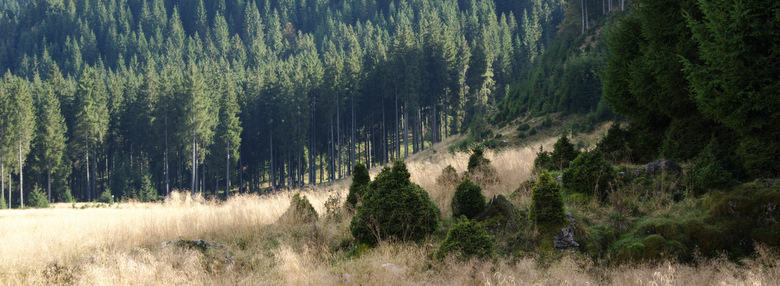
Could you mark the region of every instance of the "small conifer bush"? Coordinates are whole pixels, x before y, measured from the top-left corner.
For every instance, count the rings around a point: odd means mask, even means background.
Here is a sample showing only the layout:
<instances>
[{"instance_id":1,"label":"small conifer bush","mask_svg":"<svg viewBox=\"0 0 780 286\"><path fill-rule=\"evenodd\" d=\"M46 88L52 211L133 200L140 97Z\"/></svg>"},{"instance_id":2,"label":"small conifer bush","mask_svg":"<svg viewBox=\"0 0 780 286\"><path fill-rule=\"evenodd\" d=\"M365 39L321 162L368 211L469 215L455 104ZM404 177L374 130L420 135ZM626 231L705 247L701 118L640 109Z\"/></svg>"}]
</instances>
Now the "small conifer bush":
<instances>
[{"instance_id":1,"label":"small conifer bush","mask_svg":"<svg viewBox=\"0 0 780 286\"><path fill-rule=\"evenodd\" d=\"M410 181L410 174L403 161L396 161L392 168L385 167L370 184L363 198L362 204L357 206L357 211L350 224L350 231L358 243L374 245L383 240L419 241L434 232L438 228L440 212L434 202L430 200L428 193L419 186Z\"/></svg>"},{"instance_id":2,"label":"small conifer bush","mask_svg":"<svg viewBox=\"0 0 780 286\"><path fill-rule=\"evenodd\" d=\"M29 207L40 208L48 208L49 206L49 202L46 195L43 192L37 185L29 195L28 200L28 205Z\"/></svg>"},{"instance_id":3,"label":"small conifer bush","mask_svg":"<svg viewBox=\"0 0 780 286\"><path fill-rule=\"evenodd\" d=\"M443 169L441 175L436 179L437 185L447 188L452 188L450 187L455 186L461 181L460 176L455 168L449 165Z\"/></svg>"},{"instance_id":4,"label":"small conifer bush","mask_svg":"<svg viewBox=\"0 0 780 286\"><path fill-rule=\"evenodd\" d=\"M553 170L558 170L560 171L568 168L570 162L576 158L579 154L579 152L573 144L569 140L566 136L561 136L558 140L554 145L554 151L550 155L551 164L550 169Z\"/></svg>"},{"instance_id":5,"label":"small conifer bush","mask_svg":"<svg viewBox=\"0 0 780 286\"><path fill-rule=\"evenodd\" d=\"M494 249L494 244L491 238L485 229L478 224L463 217L448 233L435 256L441 259L450 253L457 252L462 259L469 259L473 257L484 258L492 256Z\"/></svg>"},{"instance_id":6,"label":"small conifer bush","mask_svg":"<svg viewBox=\"0 0 780 286\"><path fill-rule=\"evenodd\" d=\"M563 184L568 191L592 195L598 195L600 199L605 199L608 192L610 182L614 181L614 172L612 167L604 158L600 151L595 150L591 152L585 152L581 154L575 159L571 163L568 169L563 172L562 179Z\"/></svg>"},{"instance_id":7,"label":"small conifer bush","mask_svg":"<svg viewBox=\"0 0 780 286\"><path fill-rule=\"evenodd\" d=\"M452 200L452 207L453 217L460 217L461 215L471 219L483 212L485 208L486 200L485 196L482 193L480 187L467 178L464 178L462 182L457 186L455 194Z\"/></svg>"},{"instance_id":8,"label":"small conifer bush","mask_svg":"<svg viewBox=\"0 0 780 286\"><path fill-rule=\"evenodd\" d=\"M532 191L532 198L529 219L539 225L547 225L556 226L565 223L565 215L564 211L560 185L554 181L552 177L548 171L544 170L539 177L537 182Z\"/></svg>"},{"instance_id":9,"label":"small conifer bush","mask_svg":"<svg viewBox=\"0 0 780 286\"><path fill-rule=\"evenodd\" d=\"M347 198L347 205L351 207L355 207L362 198L370 182L370 178L368 170L365 165L361 163L354 164L352 175L352 182L349 188L349 192Z\"/></svg>"},{"instance_id":10,"label":"small conifer bush","mask_svg":"<svg viewBox=\"0 0 780 286\"><path fill-rule=\"evenodd\" d=\"M98 202L109 204L112 204L113 202L113 197L110 191L111 190L105 190L105 191L101 193L101 194L98 198Z\"/></svg>"},{"instance_id":11,"label":"small conifer bush","mask_svg":"<svg viewBox=\"0 0 780 286\"><path fill-rule=\"evenodd\" d=\"M468 169L466 175L468 177L477 184L482 186L496 184L500 181L498 177L497 170L490 164L490 160L484 157L484 150L480 146L473 148L473 153L470 155L468 163Z\"/></svg>"},{"instance_id":12,"label":"small conifer bush","mask_svg":"<svg viewBox=\"0 0 780 286\"><path fill-rule=\"evenodd\" d=\"M291 199L290 207L288 209L280 218L279 221L286 224L292 224L311 223L317 221L318 215L316 211L311 204L307 198L299 193L295 193Z\"/></svg>"}]
</instances>

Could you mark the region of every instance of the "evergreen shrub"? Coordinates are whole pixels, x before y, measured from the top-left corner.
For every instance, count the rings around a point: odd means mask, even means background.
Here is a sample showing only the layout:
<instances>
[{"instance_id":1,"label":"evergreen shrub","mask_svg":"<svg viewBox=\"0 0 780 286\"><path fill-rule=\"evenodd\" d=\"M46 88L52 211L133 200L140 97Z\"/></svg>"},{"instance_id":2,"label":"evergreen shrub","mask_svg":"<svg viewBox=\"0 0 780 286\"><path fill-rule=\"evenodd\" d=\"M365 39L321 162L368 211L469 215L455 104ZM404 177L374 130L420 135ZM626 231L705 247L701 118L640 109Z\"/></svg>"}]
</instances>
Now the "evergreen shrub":
<instances>
[{"instance_id":1,"label":"evergreen shrub","mask_svg":"<svg viewBox=\"0 0 780 286\"><path fill-rule=\"evenodd\" d=\"M370 178L368 170L365 165L361 163L354 164L352 175L352 182L349 188L349 192L347 198L347 204L351 207L355 207L362 198L370 182Z\"/></svg>"},{"instance_id":2,"label":"evergreen shrub","mask_svg":"<svg viewBox=\"0 0 780 286\"><path fill-rule=\"evenodd\" d=\"M40 188L36 186L30 193L28 197L28 205L29 207L38 208L48 208L49 206L49 202L47 198L47 195L43 193L43 192Z\"/></svg>"},{"instance_id":3,"label":"evergreen shrub","mask_svg":"<svg viewBox=\"0 0 780 286\"><path fill-rule=\"evenodd\" d=\"M318 215L316 211L306 197L299 193L297 193L292 196L289 208L279 219L280 222L284 224L294 224L311 223L317 221Z\"/></svg>"},{"instance_id":4,"label":"evergreen shrub","mask_svg":"<svg viewBox=\"0 0 780 286\"><path fill-rule=\"evenodd\" d=\"M449 230L447 235L436 254L437 258L442 258L450 253L457 252L462 259L469 259L473 257L484 258L492 256L494 251L494 244L491 238L485 229L481 227L479 223L467 219L463 216L453 228Z\"/></svg>"},{"instance_id":5,"label":"evergreen shrub","mask_svg":"<svg viewBox=\"0 0 780 286\"><path fill-rule=\"evenodd\" d=\"M568 169L563 172L562 179L563 184L566 189L571 192L580 193L591 195L597 195L602 200L606 198L610 184L614 179L614 172L612 166L605 160L603 156L598 150L589 152L585 152L581 154L575 159L571 163Z\"/></svg>"},{"instance_id":6,"label":"evergreen shrub","mask_svg":"<svg viewBox=\"0 0 780 286\"><path fill-rule=\"evenodd\" d=\"M113 197L110 190L106 189L105 191L101 193L101 194L98 198L98 202L109 204L112 204L113 202Z\"/></svg>"},{"instance_id":7,"label":"evergreen shrub","mask_svg":"<svg viewBox=\"0 0 780 286\"><path fill-rule=\"evenodd\" d=\"M434 202L430 200L428 193L418 185L410 182L410 174L403 161L396 161L392 168L385 167L370 184L363 198L362 204L357 206L357 211L350 224L350 231L358 243L374 245L383 240L420 241L435 231L439 223L440 211Z\"/></svg>"},{"instance_id":8,"label":"evergreen shrub","mask_svg":"<svg viewBox=\"0 0 780 286\"><path fill-rule=\"evenodd\" d=\"M470 219L472 219L484 211L486 202L486 198L482 193L480 187L467 178L464 178L462 182L457 187L453 197L451 207L452 207L453 217L457 217L464 216Z\"/></svg>"},{"instance_id":9,"label":"evergreen shrub","mask_svg":"<svg viewBox=\"0 0 780 286\"><path fill-rule=\"evenodd\" d=\"M546 226L556 226L566 222L560 185L554 181L552 177L548 171L544 170L540 175L536 184L532 190L532 198L529 219L539 225Z\"/></svg>"}]
</instances>

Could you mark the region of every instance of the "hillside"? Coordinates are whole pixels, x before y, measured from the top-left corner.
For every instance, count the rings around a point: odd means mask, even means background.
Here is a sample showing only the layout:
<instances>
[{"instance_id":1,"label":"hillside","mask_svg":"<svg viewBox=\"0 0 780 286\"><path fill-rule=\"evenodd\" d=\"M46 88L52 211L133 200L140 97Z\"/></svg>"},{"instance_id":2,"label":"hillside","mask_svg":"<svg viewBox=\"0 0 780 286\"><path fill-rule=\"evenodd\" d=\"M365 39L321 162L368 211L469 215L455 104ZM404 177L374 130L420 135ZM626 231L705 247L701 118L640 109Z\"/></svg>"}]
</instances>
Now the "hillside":
<instances>
[{"instance_id":1,"label":"hillside","mask_svg":"<svg viewBox=\"0 0 780 286\"><path fill-rule=\"evenodd\" d=\"M657 231L682 231L678 235L690 235L685 228L665 228L673 225L669 218L686 218L679 223L709 227L705 208L716 205L722 195L700 198L687 197L681 200L674 199L673 177L655 176L639 177L628 184L622 184L604 204L567 192L564 197L565 208L580 222L575 237L582 246L569 253L535 247L548 238L524 217L533 201L530 190L517 188L522 181L536 178L531 174L539 144L551 151L555 137L530 142L528 147L485 153L497 172L500 182L483 190L486 196L505 195L517 210L520 227L516 232L497 231L489 236L495 241L496 254L490 258L462 260L455 254L442 260L431 256L442 244L448 229L458 224L449 211L454 190L437 183L435 179L448 164L460 172L465 172L469 154L440 152L411 158L407 163L414 182L424 187L442 211L441 229L421 243L383 243L373 249L356 244L349 231L350 213L343 208L349 181L300 191L320 216L314 223L292 223L279 221L280 217L287 216L293 191L262 196L238 194L225 201L205 200L201 197L175 192L163 202L152 203L86 204L60 204L48 209L31 209L0 213L0 219L5 227L0 234L0 271L3 275L2 284L154 284L158 285L229 284L362 285L367 283L399 285L418 284L483 284L522 285L530 283L552 284L645 285L652 283L702 285L751 283L757 285L770 285L780 278L777 249L756 244L754 256L734 262L719 254L708 254L705 247L675 249L675 242L665 242L661 253L643 252L658 247L641 238L648 225L655 225ZM636 238L634 263L621 262L620 242ZM684 253L691 254L692 264L666 261ZM572 142L587 141L604 133L605 125L599 132L572 138ZM709 241L716 243L725 232L720 235L707 235ZM377 170L372 170L372 178L376 179Z\"/></svg>"}]
</instances>

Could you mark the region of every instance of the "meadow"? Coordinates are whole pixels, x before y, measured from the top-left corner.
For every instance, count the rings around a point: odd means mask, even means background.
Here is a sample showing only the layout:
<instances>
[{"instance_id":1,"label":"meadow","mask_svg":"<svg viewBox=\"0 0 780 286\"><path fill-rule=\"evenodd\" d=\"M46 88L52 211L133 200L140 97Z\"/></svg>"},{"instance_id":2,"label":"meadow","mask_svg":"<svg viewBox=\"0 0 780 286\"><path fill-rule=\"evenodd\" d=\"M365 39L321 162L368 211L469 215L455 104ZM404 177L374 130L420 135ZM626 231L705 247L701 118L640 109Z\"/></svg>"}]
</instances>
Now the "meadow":
<instances>
[{"instance_id":1,"label":"meadow","mask_svg":"<svg viewBox=\"0 0 780 286\"><path fill-rule=\"evenodd\" d=\"M627 265L606 265L579 253L563 254L553 260L535 255L499 256L491 259L462 261L450 256L442 261L431 258L439 243L434 238L419 244L383 243L372 249L358 249L350 245L349 215L341 209L350 181L344 180L332 184L299 190L284 191L269 195L250 194L234 196L227 201L207 200L200 196L176 192L159 203L75 204L56 204L49 209L0 210L0 285L44 285L61 284L84 285L334 285L775 285L780 279L780 255L777 250L758 245L755 256L736 262L721 256L684 264L668 261ZM536 144L497 152L489 151L485 154L497 170L502 183L484 188L485 197L514 194L512 201L518 208L528 208L530 194L516 188L531 177L532 164L540 144L548 149L554 138ZM460 172L466 170L467 153L430 150L409 158L408 165L412 181L422 186L442 210L442 217L450 217L450 201L454 191L436 184L436 178L445 166L450 165ZM301 192L312 204L320 217L314 224L292 225L277 223L278 218L286 211L295 192ZM177 246L174 242L181 240L202 239L211 245L206 249ZM371 175L375 176L379 169L371 169Z\"/></svg>"}]
</instances>

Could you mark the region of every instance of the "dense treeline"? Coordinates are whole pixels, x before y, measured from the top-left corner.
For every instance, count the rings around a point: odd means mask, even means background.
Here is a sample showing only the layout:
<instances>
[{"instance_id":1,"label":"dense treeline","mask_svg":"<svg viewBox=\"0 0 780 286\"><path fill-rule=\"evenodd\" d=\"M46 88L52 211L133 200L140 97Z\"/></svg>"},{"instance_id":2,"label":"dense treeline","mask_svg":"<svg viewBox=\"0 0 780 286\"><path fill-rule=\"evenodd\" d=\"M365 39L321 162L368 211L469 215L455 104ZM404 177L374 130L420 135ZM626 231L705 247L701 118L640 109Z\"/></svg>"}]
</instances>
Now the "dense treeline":
<instances>
[{"instance_id":1,"label":"dense treeline","mask_svg":"<svg viewBox=\"0 0 780 286\"><path fill-rule=\"evenodd\" d=\"M0 165L3 195L15 207L25 201L10 190L23 190L21 194L40 189L50 194L52 201L93 200L108 189L117 198L150 199L176 188L216 193L238 185L255 190L263 186L300 186L339 178L349 173L353 162L364 162L368 167L411 154L468 127L472 120L488 113L502 99L510 83L553 38L556 24L563 18L563 0L504 1L480 0L337 1L109 0L33 0L28 3L8 1L0 17L0 66L5 73L1 86Z\"/></svg>"},{"instance_id":2,"label":"dense treeline","mask_svg":"<svg viewBox=\"0 0 780 286\"><path fill-rule=\"evenodd\" d=\"M776 159L780 157L780 146L776 140L780 137L778 95L780 52L780 2L767 0L738 1L726 0L647 1L639 0L632 14L619 20L608 36L609 53L603 80L604 95L616 112L626 115L632 122L626 138L634 157L640 161L660 156L676 160L691 160L695 158L716 175L710 179L729 180L734 178L776 177L780 172Z\"/></svg>"},{"instance_id":3,"label":"dense treeline","mask_svg":"<svg viewBox=\"0 0 780 286\"><path fill-rule=\"evenodd\" d=\"M597 121L607 120L612 117L611 111L602 97L602 88L599 73L603 68L608 50L604 42L605 36L604 28L609 26L612 21L626 9L626 1L568 1L563 11L564 19L557 27L557 34L553 41L547 45L545 50L529 54L527 61L534 64L522 70L518 82L509 88L507 95L497 108L492 120L496 123L510 121L522 116L536 117L555 112L561 112L565 114L587 114L591 125ZM534 38L532 34L526 36L525 39ZM628 2L630 9L633 2Z\"/></svg>"}]
</instances>

